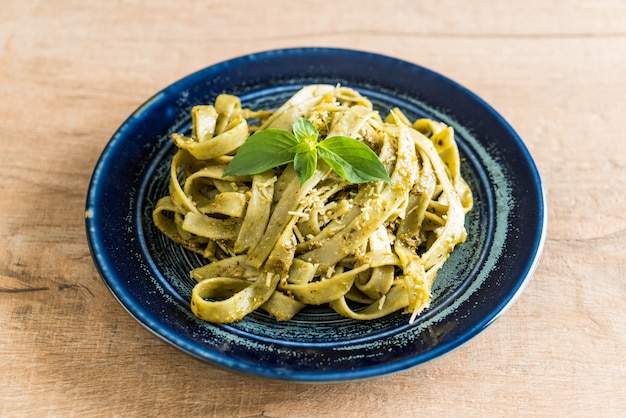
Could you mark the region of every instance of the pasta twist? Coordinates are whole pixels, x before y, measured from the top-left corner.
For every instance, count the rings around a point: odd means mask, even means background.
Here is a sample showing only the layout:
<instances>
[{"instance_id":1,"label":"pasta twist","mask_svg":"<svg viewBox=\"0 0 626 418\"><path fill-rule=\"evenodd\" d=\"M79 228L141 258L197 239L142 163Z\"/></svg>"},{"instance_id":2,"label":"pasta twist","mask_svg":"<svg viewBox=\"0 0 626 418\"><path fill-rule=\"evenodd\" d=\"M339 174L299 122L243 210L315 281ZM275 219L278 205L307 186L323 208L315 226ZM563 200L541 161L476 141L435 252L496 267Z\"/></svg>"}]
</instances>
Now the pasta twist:
<instances>
[{"instance_id":1,"label":"pasta twist","mask_svg":"<svg viewBox=\"0 0 626 418\"><path fill-rule=\"evenodd\" d=\"M173 134L172 139L179 149L172 160L168 195L158 201L153 213L154 224L173 241L205 257L209 263L190 272L197 283L191 295L191 310L200 318L211 322L228 323L240 320L257 309L263 309L278 320L289 320L307 305L327 305L343 316L359 320L371 320L401 310L409 313L411 322L430 304L432 286L438 271L456 246L466 239L464 220L473 203L472 192L460 174L460 159L452 127L425 118L411 123L399 109L392 109L383 120L370 101L355 90L341 86L313 85L302 88L275 111L243 109L238 96L219 95L214 105L202 105L192 108L192 137ZM373 149L391 176L391 186L381 181L355 185L343 180L321 161L312 177L301 186L292 164L251 176L223 177L224 171L238 149L254 131L270 128L290 130L295 120L301 117L309 119L324 138L339 135L355 138Z\"/></svg>"}]
</instances>

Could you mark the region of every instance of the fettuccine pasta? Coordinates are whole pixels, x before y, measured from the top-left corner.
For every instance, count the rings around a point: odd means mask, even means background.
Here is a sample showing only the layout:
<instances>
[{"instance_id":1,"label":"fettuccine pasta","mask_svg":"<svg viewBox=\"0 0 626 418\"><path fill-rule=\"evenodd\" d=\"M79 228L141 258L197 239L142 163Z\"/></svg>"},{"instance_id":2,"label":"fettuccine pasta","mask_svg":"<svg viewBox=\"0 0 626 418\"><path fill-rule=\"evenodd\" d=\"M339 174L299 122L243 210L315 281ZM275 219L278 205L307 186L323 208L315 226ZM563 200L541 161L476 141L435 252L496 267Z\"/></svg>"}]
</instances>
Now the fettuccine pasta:
<instances>
[{"instance_id":1,"label":"fettuccine pasta","mask_svg":"<svg viewBox=\"0 0 626 418\"><path fill-rule=\"evenodd\" d=\"M153 213L154 224L173 241L205 257L208 263L191 271L191 275L197 282L191 295L191 309L200 319L220 323L237 322L256 309L262 309L278 320L289 320L307 305L327 305L343 316L359 320L371 320L402 310L410 315L411 322L430 304L432 286L438 271L456 246L467 238L463 220L473 204L472 192L460 174L460 160L452 127L425 118L412 122L396 107L383 119L366 97L347 87L326 85L313 85L302 88L275 111L243 109L237 96L221 94L213 104L193 107L191 137L173 133L172 139L179 149L172 160L168 195L158 201ZM301 186L292 164L251 176L224 177L223 173L238 149L254 131L272 128L291 130L295 120L302 117L309 119L324 138L339 135L354 138L366 144L375 152L389 173L391 185L381 181L350 185L320 160L313 176Z\"/></svg>"}]
</instances>

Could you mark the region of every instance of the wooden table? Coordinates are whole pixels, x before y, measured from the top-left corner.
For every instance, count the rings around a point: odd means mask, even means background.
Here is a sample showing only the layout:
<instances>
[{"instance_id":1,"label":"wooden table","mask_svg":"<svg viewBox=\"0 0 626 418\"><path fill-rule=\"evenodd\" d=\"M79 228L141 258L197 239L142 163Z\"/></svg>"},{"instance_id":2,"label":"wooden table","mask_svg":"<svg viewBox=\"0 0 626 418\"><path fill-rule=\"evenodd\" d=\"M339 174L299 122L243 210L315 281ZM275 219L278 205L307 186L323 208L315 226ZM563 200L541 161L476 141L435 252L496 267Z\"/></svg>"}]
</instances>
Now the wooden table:
<instances>
[{"instance_id":1,"label":"wooden table","mask_svg":"<svg viewBox=\"0 0 626 418\"><path fill-rule=\"evenodd\" d=\"M0 416L245 416L249 417L342 416L617 416L626 414L626 143L623 126L626 112L626 3L621 0L472 2L354 1L141 1L3 0L0 9L0 171L3 194L0 210ZM238 375L200 362L159 340L132 319L115 300L95 270L85 238L84 207L88 183L97 158L114 131L144 100L170 83L200 68L246 53L291 46L327 46L369 50L420 64L458 81L491 103L517 130L534 156L546 187L549 216L548 236L541 262L524 294L499 321L463 347L431 363L391 376L362 382L331 385L291 384Z\"/></svg>"}]
</instances>

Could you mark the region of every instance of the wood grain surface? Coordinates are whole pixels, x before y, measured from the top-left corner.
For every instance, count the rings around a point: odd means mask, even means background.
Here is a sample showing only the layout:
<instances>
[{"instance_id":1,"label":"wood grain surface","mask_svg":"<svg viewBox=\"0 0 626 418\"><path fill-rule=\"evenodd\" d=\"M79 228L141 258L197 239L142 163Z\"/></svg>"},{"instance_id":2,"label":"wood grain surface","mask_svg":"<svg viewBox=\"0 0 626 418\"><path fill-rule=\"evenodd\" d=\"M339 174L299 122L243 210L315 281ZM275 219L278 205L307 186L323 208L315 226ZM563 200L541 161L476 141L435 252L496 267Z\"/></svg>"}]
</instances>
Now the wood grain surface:
<instances>
[{"instance_id":1,"label":"wood grain surface","mask_svg":"<svg viewBox=\"0 0 626 418\"><path fill-rule=\"evenodd\" d=\"M626 2L620 0L578 1L513 0L509 1L273 1L1 0L0 13L0 233L0 416L133 416L348 417L383 416L626 416L626 134ZM392 376L360 382L331 385L290 384L234 374L200 362L161 341L132 319L107 290L91 259L84 231L84 205L90 176L101 151L117 127L149 96L185 75L225 59L262 50L295 46L334 46L383 53L428 67L468 87L496 108L520 134L535 159L545 185L549 212L548 235L543 257L529 286L512 308L490 328L459 349L428 364Z\"/></svg>"}]
</instances>

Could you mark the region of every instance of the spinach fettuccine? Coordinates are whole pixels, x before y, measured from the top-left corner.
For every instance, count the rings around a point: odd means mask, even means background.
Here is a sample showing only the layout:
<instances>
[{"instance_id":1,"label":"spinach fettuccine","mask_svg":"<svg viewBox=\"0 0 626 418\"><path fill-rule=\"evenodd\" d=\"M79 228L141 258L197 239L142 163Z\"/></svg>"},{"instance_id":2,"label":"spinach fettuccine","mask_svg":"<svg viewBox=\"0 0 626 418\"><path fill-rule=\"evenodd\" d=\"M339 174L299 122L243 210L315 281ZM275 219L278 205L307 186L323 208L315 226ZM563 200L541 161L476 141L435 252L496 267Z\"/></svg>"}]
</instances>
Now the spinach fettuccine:
<instances>
[{"instance_id":1,"label":"spinach fettuccine","mask_svg":"<svg viewBox=\"0 0 626 418\"><path fill-rule=\"evenodd\" d=\"M368 99L353 89L341 86L313 85L302 88L276 110L243 109L238 97L222 93L212 105L193 106L191 136L171 135L178 149L172 160L168 195L158 200L152 216L156 226L173 241L203 256L208 262L189 273L197 281L191 296L191 311L203 320L220 323L236 322L259 308L279 320L289 320L306 306L325 304L343 316L359 320L371 320L402 310L412 321L430 304L432 286L438 272L457 244L466 240L465 216L473 204L472 192L460 174L460 159L452 127L429 119L410 120L396 107L382 118ZM252 170L254 151L244 160L243 149L259 137L259 150L282 146L275 154L277 166ZM371 160L351 158L354 143L333 138L347 138L366 146L384 170L370 178L366 169ZM241 150L241 167L251 164L248 175L233 170ZM307 125L314 134L300 144L300 127ZM272 136L286 140L272 143ZM361 181L352 180L354 172Z\"/></svg>"}]
</instances>

